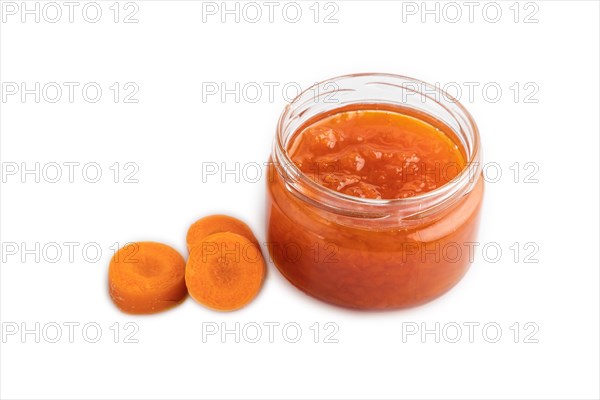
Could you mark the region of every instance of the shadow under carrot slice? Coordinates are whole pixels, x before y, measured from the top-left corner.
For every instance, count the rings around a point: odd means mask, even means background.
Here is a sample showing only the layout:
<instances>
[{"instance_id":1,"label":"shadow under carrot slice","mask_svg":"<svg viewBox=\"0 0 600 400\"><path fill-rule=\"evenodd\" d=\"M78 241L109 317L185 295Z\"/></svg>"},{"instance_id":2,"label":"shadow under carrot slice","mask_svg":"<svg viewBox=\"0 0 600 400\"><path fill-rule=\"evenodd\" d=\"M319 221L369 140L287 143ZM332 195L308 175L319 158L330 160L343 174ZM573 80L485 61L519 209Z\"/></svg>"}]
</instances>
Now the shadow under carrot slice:
<instances>
[{"instance_id":1,"label":"shadow under carrot slice","mask_svg":"<svg viewBox=\"0 0 600 400\"><path fill-rule=\"evenodd\" d=\"M117 307L125 312L133 314L147 314L156 313L170 308L182 302L188 293L185 283L185 260L176 250L167 245L155 242L138 242L126 245L117 251L111 260L109 267L109 290L111 298Z\"/></svg>"},{"instance_id":2,"label":"shadow under carrot slice","mask_svg":"<svg viewBox=\"0 0 600 400\"><path fill-rule=\"evenodd\" d=\"M186 266L185 279L189 293L197 302L209 308L221 311L232 311L242 308L254 299L259 292L265 276L265 262L259 249L255 243L243 236L232 232L220 232L208 236L193 246Z\"/></svg>"}]
</instances>

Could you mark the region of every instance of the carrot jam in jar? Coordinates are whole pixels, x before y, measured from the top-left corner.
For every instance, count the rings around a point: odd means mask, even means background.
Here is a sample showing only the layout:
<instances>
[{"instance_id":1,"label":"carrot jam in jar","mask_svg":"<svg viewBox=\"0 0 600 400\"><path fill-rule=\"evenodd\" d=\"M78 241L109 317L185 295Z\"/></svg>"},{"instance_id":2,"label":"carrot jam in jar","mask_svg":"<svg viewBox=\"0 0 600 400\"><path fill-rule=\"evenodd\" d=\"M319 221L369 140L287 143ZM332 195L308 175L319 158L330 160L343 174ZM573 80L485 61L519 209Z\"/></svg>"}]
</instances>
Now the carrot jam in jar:
<instances>
[{"instance_id":1,"label":"carrot jam in jar","mask_svg":"<svg viewBox=\"0 0 600 400\"><path fill-rule=\"evenodd\" d=\"M318 84L304 92L285 109L281 117L269 167L267 210L267 244L273 262L288 280L306 293L327 302L346 307L362 309L388 309L415 306L436 298L454 286L466 272L472 260L472 246L476 236L483 193L478 130L470 115L458 102L437 88L420 81L395 75L364 74L340 77Z\"/></svg>"},{"instance_id":2,"label":"carrot jam in jar","mask_svg":"<svg viewBox=\"0 0 600 400\"><path fill-rule=\"evenodd\" d=\"M380 199L394 199L410 197L430 191L447 183L456 177L464 167L466 162L458 145L440 129L421 120L402 113L402 109L388 111L373 105L372 109L360 109L352 111L336 110L334 114L308 124L293 137L287 152L300 170L323 186L342 193L363 198Z\"/></svg>"}]
</instances>

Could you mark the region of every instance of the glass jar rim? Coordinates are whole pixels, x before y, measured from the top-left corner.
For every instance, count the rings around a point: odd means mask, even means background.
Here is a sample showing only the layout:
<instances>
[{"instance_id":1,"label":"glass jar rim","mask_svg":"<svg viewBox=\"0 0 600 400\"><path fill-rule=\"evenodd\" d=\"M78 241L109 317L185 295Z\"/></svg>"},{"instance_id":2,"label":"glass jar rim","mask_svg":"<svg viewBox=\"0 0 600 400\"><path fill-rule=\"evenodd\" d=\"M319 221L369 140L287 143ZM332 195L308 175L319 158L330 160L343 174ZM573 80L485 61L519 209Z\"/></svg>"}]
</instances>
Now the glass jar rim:
<instances>
[{"instance_id":1,"label":"glass jar rim","mask_svg":"<svg viewBox=\"0 0 600 400\"><path fill-rule=\"evenodd\" d=\"M479 161L481 156L479 130L472 116L458 100L439 87L418 79L392 73L358 73L339 76L319 82L304 90L289 103L285 107L278 120L276 137L273 150L274 160L277 164L285 169L288 184L295 192L306 200L318 206L361 216L380 216L387 211L402 209L407 211L403 216L404 218L428 211L439 210L444 205L450 205L450 200L470 192L474 186L482 168ZM378 84L390 86L410 91L420 95L437 103L459 123L460 131L452 130L454 134L468 140L469 147L465 149L467 158L465 168L451 181L428 192L405 198L387 199L379 199L363 198L342 193L326 187L313 180L298 168L288 154L284 137L286 120L291 117L295 109L303 104L305 96L310 93L321 93L317 96L331 95L332 93L356 90L341 88L338 84L344 81L353 81L365 78L373 79L372 85ZM387 101L356 101L351 104L365 105L365 109L376 104L394 104ZM419 92L413 88L402 84L409 82L428 90ZM308 193L319 193L318 200ZM327 90L327 86L334 87L333 91ZM464 127L469 132L461 132ZM339 107L332 107L329 111L334 110ZM438 99L431 96L434 92ZM394 105L403 106L402 102ZM298 190L301 185L305 190ZM292 136L297 133L294 129Z\"/></svg>"}]
</instances>

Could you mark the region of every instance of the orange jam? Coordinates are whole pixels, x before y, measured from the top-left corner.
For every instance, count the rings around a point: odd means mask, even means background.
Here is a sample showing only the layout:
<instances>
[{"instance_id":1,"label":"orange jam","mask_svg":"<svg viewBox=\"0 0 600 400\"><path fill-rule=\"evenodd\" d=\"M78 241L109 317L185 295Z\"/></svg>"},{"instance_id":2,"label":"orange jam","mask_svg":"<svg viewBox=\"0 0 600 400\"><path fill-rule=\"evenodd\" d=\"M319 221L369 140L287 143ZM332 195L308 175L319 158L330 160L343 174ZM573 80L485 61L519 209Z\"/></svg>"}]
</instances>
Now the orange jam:
<instances>
[{"instance_id":1,"label":"orange jam","mask_svg":"<svg viewBox=\"0 0 600 400\"><path fill-rule=\"evenodd\" d=\"M294 285L311 296L336 305L360 309L393 309L418 305L438 297L456 285L467 271L473 258L483 194L483 180L480 166L479 135L476 125L464 107L437 94L435 86L427 85L427 95L419 96L419 88L426 84L411 78L386 74L359 74L336 78L305 91L284 110L277 126L277 134L269 166L267 198L267 245L272 260L281 273ZM324 101L334 97L334 102Z\"/></svg>"},{"instance_id":2,"label":"orange jam","mask_svg":"<svg viewBox=\"0 0 600 400\"><path fill-rule=\"evenodd\" d=\"M410 197L430 191L447 183L458 175L465 165L464 156L456 143L442 131L429 123L408 115L388 110L356 110L354 111L343 111L318 120L304 127L292 140L287 152L295 164L307 175L325 187L352 196L375 199L394 199Z\"/></svg>"}]
</instances>

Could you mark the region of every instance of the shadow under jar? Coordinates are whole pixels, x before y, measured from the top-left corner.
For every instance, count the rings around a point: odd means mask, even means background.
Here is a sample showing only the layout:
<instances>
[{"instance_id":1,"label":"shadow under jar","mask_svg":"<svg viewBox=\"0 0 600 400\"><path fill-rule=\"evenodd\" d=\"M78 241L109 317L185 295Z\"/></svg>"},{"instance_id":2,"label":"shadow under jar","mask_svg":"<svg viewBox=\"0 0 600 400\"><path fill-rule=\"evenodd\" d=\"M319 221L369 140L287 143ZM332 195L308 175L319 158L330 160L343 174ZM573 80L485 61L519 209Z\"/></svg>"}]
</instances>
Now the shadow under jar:
<instances>
[{"instance_id":1,"label":"shadow under jar","mask_svg":"<svg viewBox=\"0 0 600 400\"><path fill-rule=\"evenodd\" d=\"M267 235L269 252L277 268L293 284L305 292L321 300L341 306L360 309L392 309L419 305L440 296L454 286L469 268L476 238L483 192L483 180L481 171L479 134L475 123L466 109L448 94L424 82L401 76L386 74L359 74L339 77L318 84L303 92L285 108L280 118L269 165L267 207ZM413 191L390 198L379 196L361 196L361 191L340 192L338 187L323 184L340 163L318 163L308 173L291 156L301 134L320 122L337 115L352 118L362 112L379 112L400 114L405 121L412 121L431 128L453 144L464 161L458 170L439 164L437 169L421 165L415 174L423 179L439 174L448 180L428 191ZM342 129L326 146L333 149L345 134ZM388 134L383 126L380 133L375 125L368 127L371 137ZM388 185L399 183L389 179L403 179L403 169L396 178L386 177ZM359 169L369 164L370 160L361 157ZM323 131L325 140L331 132ZM355 147L359 152L367 148ZM405 154L409 161L413 154Z\"/></svg>"}]
</instances>

